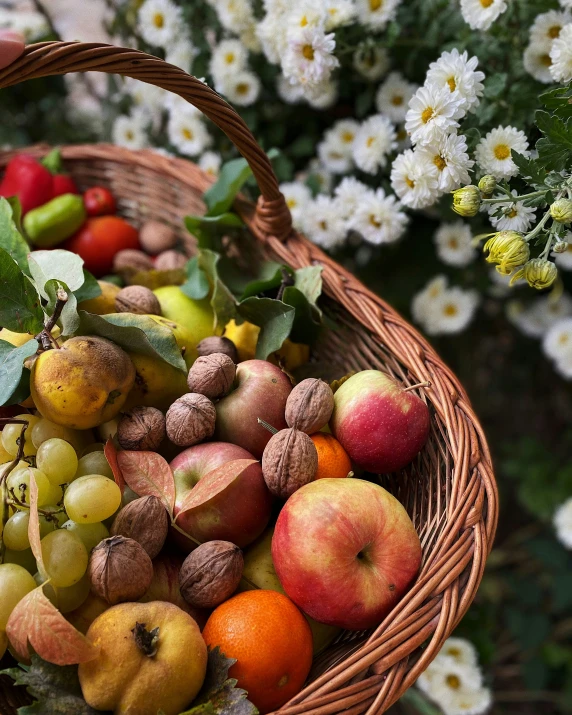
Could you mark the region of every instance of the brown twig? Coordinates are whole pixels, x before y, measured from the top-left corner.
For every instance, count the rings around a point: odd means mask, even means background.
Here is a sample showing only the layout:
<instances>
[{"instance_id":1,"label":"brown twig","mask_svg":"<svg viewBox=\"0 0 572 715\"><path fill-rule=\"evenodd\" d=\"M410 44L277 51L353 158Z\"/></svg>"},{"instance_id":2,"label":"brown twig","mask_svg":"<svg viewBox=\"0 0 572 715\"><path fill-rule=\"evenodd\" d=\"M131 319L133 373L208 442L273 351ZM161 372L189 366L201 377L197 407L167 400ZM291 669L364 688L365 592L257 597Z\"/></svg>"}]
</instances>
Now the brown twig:
<instances>
[{"instance_id":1,"label":"brown twig","mask_svg":"<svg viewBox=\"0 0 572 715\"><path fill-rule=\"evenodd\" d=\"M282 281L277 294L277 300L282 300L284 292L286 287L290 286L294 286L295 281L292 275L283 267L281 269L282 277Z\"/></svg>"},{"instance_id":2,"label":"brown twig","mask_svg":"<svg viewBox=\"0 0 572 715\"><path fill-rule=\"evenodd\" d=\"M18 451L16 457L0 475L0 495L2 499L1 506L1 525L5 524L8 511L8 500L4 498L5 487L4 485L8 476L24 455L25 439L25 432L28 425L28 421L19 419L9 418L0 418L0 424L4 425L9 424L22 424L21 434L17 441L18 447ZM3 563L5 551L5 545L3 539L0 538L0 563Z\"/></svg>"},{"instance_id":3,"label":"brown twig","mask_svg":"<svg viewBox=\"0 0 572 715\"><path fill-rule=\"evenodd\" d=\"M52 316L48 318L42 331L35 336L35 339L39 342L42 349L47 350L52 349L53 345L52 344L53 338L51 334L51 331L56 324L68 300L68 294L63 288L59 287L56 293L56 302Z\"/></svg>"}]
</instances>

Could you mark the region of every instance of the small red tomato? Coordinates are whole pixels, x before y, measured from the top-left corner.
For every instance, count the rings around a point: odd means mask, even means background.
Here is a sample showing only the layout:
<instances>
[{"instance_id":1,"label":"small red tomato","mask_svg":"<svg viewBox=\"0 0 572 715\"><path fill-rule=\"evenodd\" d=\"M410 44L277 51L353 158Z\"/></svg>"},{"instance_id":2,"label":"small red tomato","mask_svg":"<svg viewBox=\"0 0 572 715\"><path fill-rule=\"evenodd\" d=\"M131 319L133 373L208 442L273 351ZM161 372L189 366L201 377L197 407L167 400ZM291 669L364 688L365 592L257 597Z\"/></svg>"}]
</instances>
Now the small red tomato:
<instances>
[{"instance_id":1,"label":"small red tomato","mask_svg":"<svg viewBox=\"0 0 572 715\"><path fill-rule=\"evenodd\" d=\"M123 219L115 216L103 216L88 219L81 229L73 236L64 243L62 247L79 255L84 261L85 268L97 277L111 272L114 257L117 252L126 249L140 249L138 231Z\"/></svg>"},{"instance_id":2,"label":"small red tomato","mask_svg":"<svg viewBox=\"0 0 572 715\"><path fill-rule=\"evenodd\" d=\"M65 194L81 194L74 180L68 174L57 174L53 176L53 198Z\"/></svg>"},{"instance_id":3,"label":"small red tomato","mask_svg":"<svg viewBox=\"0 0 572 715\"><path fill-rule=\"evenodd\" d=\"M116 205L114 197L108 189L96 186L89 189L84 193L84 205L89 216L98 216L114 214L116 210Z\"/></svg>"}]
</instances>

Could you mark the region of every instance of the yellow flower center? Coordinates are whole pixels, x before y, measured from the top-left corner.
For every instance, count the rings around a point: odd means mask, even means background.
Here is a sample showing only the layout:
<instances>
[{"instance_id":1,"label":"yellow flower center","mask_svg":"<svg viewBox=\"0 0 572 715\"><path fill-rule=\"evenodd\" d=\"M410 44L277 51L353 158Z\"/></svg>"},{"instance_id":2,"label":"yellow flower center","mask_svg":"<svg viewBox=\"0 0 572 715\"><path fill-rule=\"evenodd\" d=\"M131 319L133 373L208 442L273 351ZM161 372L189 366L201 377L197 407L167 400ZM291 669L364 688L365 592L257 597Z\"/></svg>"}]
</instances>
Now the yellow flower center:
<instances>
[{"instance_id":1,"label":"yellow flower center","mask_svg":"<svg viewBox=\"0 0 572 715\"><path fill-rule=\"evenodd\" d=\"M187 128L184 128L182 131L183 137L187 140L192 140L194 135L193 136L193 132Z\"/></svg>"},{"instance_id":2,"label":"yellow flower center","mask_svg":"<svg viewBox=\"0 0 572 715\"><path fill-rule=\"evenodd\" d=\"M310 61L314 60L314 51L312 46L308 44L303 47L302 51L303 57Z\"/></svg>"},{"instance_id":3,"label":"yellow flower center","mask_svg":"<svg viewBox=\"0 0 572 715\"><path fill-rule=\"evenodd\" d=\"M447 649L447 655L449 655L454 658L458 657L462 654L461 653L459 649L454 647L451 647Z\"/></svg>"},{"instance_id":4,"label":"yellow flower center","mask_svg":"<svg viewBox=\"0 0 572 715\"><path fill-rule=\"evenodd\" d=\"M291 198L286 200L286 202L289 209L292 209L296 207L297 205L297 203L295 199Z\"/></svg>"},{"instance_id":5,"label":"yellow flower center","mask_svg":"<svg viewBox=\"0 0 572 715\"><path fill-rule=\"evenodd\" d=\"M499 160L503 160L507 159L510 155L510 151L509 147L505 144L498 144L494 149L494 153L495 157Z\"/></svg>"},{"instance_id":6,"label":"yellow flower center","mask_svg":"<svg viewBox=\"0 0 572 715\"><path fill-rule=\"evenodd\" d=\"M249 89L249 85L246 83L240 83L236 85L236 93L239 95L243 95L247 94Z\"/></svg>"},{"instance_id":7,"label":"yellow flower center","mask_svg":"<svg viewBox=\"0 0 572 715\"><path fill-rule=\"evenodd\" d=\"M405 180L405 182L410 189L413 189L415 186L415 181L414 181L408 177L406 177Z\"/></svg>"},{"instance_id":8,"label":"yellow flower center","mask_svg":"<svg viewBox=\"0 0 572 715\"><path fill-rule=\"evenodd\" d=\"M438 297L440 293L440 288L436 286L433 286L429 291L429 297L434 298Z\"/></svg>"},{"instance_id":9,"label":"yellow flower center","mask_svg":"<svg viewBox=\"0 0 572 715\"><path fill-rule=\"evenodd\" d=\"M558 341L560 345L565 345L569 342L569 338L568 335L564 334L560 336Z\"/></svg>"},{"instance_id":10,"label":"yellow flower center","mask_svg":"<svg viewBox=\"0 0 572 715\"><path fill-rule=\"evenodd\" d=\"M543 66L550 67L552 63L550 56L548 54L544 54L539 57L539 61Z\"/></svg>"},{"instance_id":11,"label":"yellow flower center","mask_svg":"<svg viewBox=\"0 0 572 715\"><path fill-rule=\"evenodd\" d=\"M395 106L399 106L403 105L404 101L404 99L402 95L393 95L391 99L391 104Z\"/></svg>"},{"instance_id":12,"label":"yellow flower center","mask_svg":"<svg viewBox=\"0 0 572 715\"><path fill-rule=\"evenodd\" d=\"M399 141L403 141L407 139L407 133L404 127L400 129L399 129L397 133L397 140Z\"/></svg>"},{"instance_id":13,"label":"yellow flower center","mask_svg":"<svg viewBox=\"0 0 572 715\"><path fill-rule=\"evenodd\" d=\"M456 82L454 77L450 77L447 81L447 83L449 87L451 92L454 92L456 89Z\"/></svg>"},{"instance_id":14,"label":"yellow flower center","mask_svg":"<svg viewBox=\"0 0 572 715\"><path fill-rule=\"evenodd\" d=\"M372 213L369 218L370 223L376 228L380 228L382 226L382 222L374 215Z\"/></svg>"},{"instance_id":15,"label":"yellow flower center","mask_svg":"<svg viewBox=\"0 0 572 715\"><path fill-rule=\"evenodd\" d=\"M483 8L487 8L491 6L493 4L494 0L480 0L480 2Z\"/></svg>"},{"instance_id":16,"label":"yellow flower center","mask_svg":"<svg viewBox=\"0 0 572 715\"><path fill-rule=\"evenodd\" d=\"M157 12L153 17L153 23L155 27L159 29L163 28L164 24L164 15L161 13Z\"/></svg>"},{"instance_id":17,"label":"yellow flower center","mask_svg":"<svg viewBox=\"0 0 572 715\"><path fill-rule=\"evenodd\" d=\"M458 240L455 238L450 238L448 242L448 246L452 249L457 249L459 246ZM451 655L453 655L452 649L447 652Z\"/></svg>"},{"instance_id":18,"label":"yellow flower center","mask_svg":"<svg viewBox=\"0 0 572 715\"><path fill-rule=\"evenodd\" d=\"M447 685L453 689L457 689L460 685L460 681L458 677L454 675L449 675L446 679ZM445 306L443 311L445 315L450 317L455 316L458 312L457 307L453 304L449 303L445 305Z\"/></svg>"},{"instance_id":19,"label":"yellow flower center","mask_svg":"<svg viewBox=\"0 0 572 715\"><path fill-rule=\"evenodd\" d=\"M383 0L369 0L370 9L373 13L374 12L382 8L383 4Z\"/></svg>"},{"instance_id":20,"label":"yellow flower center","mask_svg":"<svg viewBox=\"0 0 572 715\"><path fill-rule=\"evenodd\" d=\"M342 141L346 143L350 143L353 142L354 138L354 133L348 130L342 133L341 137Z\"/></svg>"},{"instance_id":21,"label":"yellow flower center","mask_svg":"<svg viewBox=\"0 0 572 715\"><path fill-rule=\"evenodd\" d=\"M323 220L319 222L319 226L323 231L327 230L327 222L324 220Z\"/></svg>"},{"instance_id":22,"label":"yellow flower center","mask_svg":"<svg viewBox=\"0 0 572 715\"><path fill-rule=\"evenodd\" d=\"M434 110L432 107L428 107L423 110L423 111L421 115L421 119L424 124L426 124L432 119L435 114Z\"/></svg>"},{"instance_id":23,"label":"yellow flower center","mask_svg":"<svg viewBox=\"0 0 572 715\"><path fill-rule=\"evenodd\" d=\"M373 137L368 137L367 142L366 140L366 145L368 148L371 147L375 140L375 138Z\"/></svg>"},{"instance_id":24,"label":"yellow flower center","mask_svg":"<svg viewBox=\"0 0 572 715\"><path fill-rule=\"evenodd\" d=\"M130 141L134 139L134 134L132 130L127 130L125 134L125 137Z\"/></svg>"},{"instance_id":25,"label":"yellow flower center","mask_svg":"<svg viewBox=\"0 0 572 715\"><path fill-rule=\"evenodd\" d=\"M225 55L224 59L226 63L230 65L230 64L234 63L235 59L235 55L233 52L229 52Z\"/></svg>"},{"instance_id":26,"label":"yellow flower center","mask_svg":"<svg viewBox=\"0 0 572 715\"><path fill-rule=\"evenodd\" d=\"M561 29L562 29L560 25L556 25L551 27L550 27L547 34L550 38L554 39L559 37Z\"/></svg>"},{"instance_id":27,"label":"yellow flower center","mask_svg":"<svg viewBox=\"0 0 572 715\"><path fill-rule=\"evenodd\" d=\"M508 218L515 218L518 214L515 208L511 208L509 212L506 214Z\"/></svg>"},{"instance_id":28,"label":"yellow flower center","mask_svg":"<svg viewBox=\"0 0 572 715\"><path fill-rule=\"evenodd\" d=\"M447 164L443 157L439 155L436 155L433 160L433 162L438 169L439 171L443 171L445 167L446 168Z\"/></svg>"},{"instance_id":29,"label":"yellow flower center","mask_svg":"<svg viewBox=\"0 0 572 715\"><path fill-rule=\"evenodd\" d=\"M569 243L567 247L566 252L572 253L572 243Z\"/></svg>"}]
</instances>

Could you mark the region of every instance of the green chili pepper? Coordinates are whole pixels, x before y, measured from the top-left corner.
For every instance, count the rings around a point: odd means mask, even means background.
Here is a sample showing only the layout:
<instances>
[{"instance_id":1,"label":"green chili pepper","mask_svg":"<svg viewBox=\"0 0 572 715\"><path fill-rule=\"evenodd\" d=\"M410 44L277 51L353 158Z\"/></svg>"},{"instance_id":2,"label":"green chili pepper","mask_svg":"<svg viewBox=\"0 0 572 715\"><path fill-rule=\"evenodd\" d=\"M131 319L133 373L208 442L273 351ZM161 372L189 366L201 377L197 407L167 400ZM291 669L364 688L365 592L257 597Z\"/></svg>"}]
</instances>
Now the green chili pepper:
<instances>
[{"instance_id":1,"label":"green chili pepper","mask_svg":"<svg viewBox=\"0 0 572 715\"><path fill-rule=\"evenodd\" d=\"M74 194L63 194L43 205L28 212L23 221L24 228L30 241L38 247L51 247L60 243L75 233L83 224L86 218L86 213L82 197Z\"/></svg>"}]
</instances>

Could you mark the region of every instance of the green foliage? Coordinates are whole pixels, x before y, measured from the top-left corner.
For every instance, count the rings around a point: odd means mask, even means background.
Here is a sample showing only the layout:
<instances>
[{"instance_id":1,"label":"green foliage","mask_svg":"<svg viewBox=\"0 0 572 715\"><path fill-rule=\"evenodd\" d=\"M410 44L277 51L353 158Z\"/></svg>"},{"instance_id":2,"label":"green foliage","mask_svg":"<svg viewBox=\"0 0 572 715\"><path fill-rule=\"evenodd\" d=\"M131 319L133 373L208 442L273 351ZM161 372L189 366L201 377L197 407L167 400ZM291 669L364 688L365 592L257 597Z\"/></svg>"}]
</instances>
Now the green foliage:
<instances>
[{"instance_id":1,"label":"green foliage","mask_svg":"<svg viewBox=\"0 0 572 715\"><path fill-rule=\"evenodd\" d=\"M0 340L0 372L2 376L0 383L0 405L14 404L23 401L29 394L29 371L24 369L23 362L37 351L38 343L32 338L21 346L17 347L3 340Z\"/></svg>"}]
</instances>

